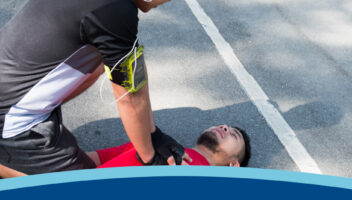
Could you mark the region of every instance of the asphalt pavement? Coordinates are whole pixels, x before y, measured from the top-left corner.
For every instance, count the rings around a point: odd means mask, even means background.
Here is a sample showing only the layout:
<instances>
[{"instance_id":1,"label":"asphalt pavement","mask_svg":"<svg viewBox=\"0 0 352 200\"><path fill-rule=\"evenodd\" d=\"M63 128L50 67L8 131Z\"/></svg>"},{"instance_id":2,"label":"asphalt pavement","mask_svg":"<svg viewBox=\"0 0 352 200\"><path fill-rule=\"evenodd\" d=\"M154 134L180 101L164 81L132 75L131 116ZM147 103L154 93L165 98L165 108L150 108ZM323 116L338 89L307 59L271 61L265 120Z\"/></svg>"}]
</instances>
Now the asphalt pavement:
<instances>
[{"instance_id":1,"label":"asphalt pavement","mask_svg":"<svg viewBox=\"0 0 352 200\"><path fill-rule=\"evenodd\" d=\"M352 105L351 57L352 49L352 2L348 0L313 0L308 2L301 0L197 0L201 7L214 23L220 34L231 47L243 66L256 81L269 98L270 102L293 130L300 142L319 167L322 174L346 177L352 177ZM139 38L145 49L152 106L157 125L187 147L192 147L200 133L209 126L224 123L244 128L250 136L252 144L252 158L249 167L260 168L299 171L298 166L289 154L284 144L278 139L277 134L268 123L265 116L260 113L220 55L215 45L184 0L174 0L146 13L140 13ZM93 86L80 96L63 106L64 123L73 132L82 148L87 151L119 145L128 141L119 117L116 105L103 103L100 99L99 92L102 77ZM20 0L0 0L0 26L4 25L25 2ZM110 84L106 82L102 91L105 100L114 101Z\"/></svg>"}]
</instances>

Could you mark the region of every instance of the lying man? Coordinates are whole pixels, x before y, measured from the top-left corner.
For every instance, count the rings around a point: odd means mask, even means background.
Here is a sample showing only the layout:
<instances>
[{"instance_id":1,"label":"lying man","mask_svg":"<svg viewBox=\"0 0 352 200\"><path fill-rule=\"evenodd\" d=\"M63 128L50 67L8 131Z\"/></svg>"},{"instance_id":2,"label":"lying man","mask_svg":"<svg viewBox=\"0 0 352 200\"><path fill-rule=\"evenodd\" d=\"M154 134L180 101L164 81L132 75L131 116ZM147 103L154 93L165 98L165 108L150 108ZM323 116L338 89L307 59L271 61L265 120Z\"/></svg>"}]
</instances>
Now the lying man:
<instances>
[{"instance_id":1,"label":"lying man","mask_svg":"<svg viewBox=\"0 0 352 200\"><path fill-rule=\"evenodd\" d=\"M218 126L213 126L206 130L200 135L194 148L191 149L185 148L186 153L192 158L192 162L183 161L183 164L196 165L228 166L244 167L247 166L251 155L250 141L248 135L242 130L236 127L231 127L227 125L220 125ZM116 147L87 153L94 161L98 168L120 167L127 166L142 166L135 149L131 143L126 143L126 144Z\"/></svg>"},{"instance_id":2,"label":"lying man","mask_svg":"<svg viewBox=\"0 0 352 200\"><path fill-rule=\"evenodd\" d=\"M211 127L203 132L198 139L195 147L191 149L185 148L185 152L192 158L192 162L181 161L183 165L203 165L241 167L247 167L251 154L250 140L246 132L236 127L231 127L227 125L220 125ZM102 150L95 151L86 153L94 161L98 168L120 167L129 166L143 166L143 165L138 158L137 153L131 142L130 142L123 145ZM27 175L13 170L12 170L0 165L0 177L7 178Z\"/></svg>"}]
</instances>

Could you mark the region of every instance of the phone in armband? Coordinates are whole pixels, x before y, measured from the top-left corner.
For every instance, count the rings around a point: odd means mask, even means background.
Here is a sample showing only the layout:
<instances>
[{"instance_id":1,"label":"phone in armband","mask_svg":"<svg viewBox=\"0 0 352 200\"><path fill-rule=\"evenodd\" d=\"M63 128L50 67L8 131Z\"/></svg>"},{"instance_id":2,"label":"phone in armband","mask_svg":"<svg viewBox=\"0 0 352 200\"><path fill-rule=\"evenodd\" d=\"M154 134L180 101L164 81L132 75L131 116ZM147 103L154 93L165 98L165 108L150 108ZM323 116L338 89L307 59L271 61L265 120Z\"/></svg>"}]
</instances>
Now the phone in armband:
<instances>
[{"instance_id":1,"label":"phone in armband","mask_svg":"<svg viewBox=\"0 0 352 200\"><path fill-rule=\"evenodd\" d=\"M145 67L144 54L143 56L144 51L144 47L141 45L130 53L119 66L119 69L114 69L110 74L110 70L111 69L106 66L105 67L109 77L111 81L121 85L122 86L131 93L135 93L139 91L147 82L147 76ZM119 81L117 82L114 81Z\"/></svg>"}]
</instances>

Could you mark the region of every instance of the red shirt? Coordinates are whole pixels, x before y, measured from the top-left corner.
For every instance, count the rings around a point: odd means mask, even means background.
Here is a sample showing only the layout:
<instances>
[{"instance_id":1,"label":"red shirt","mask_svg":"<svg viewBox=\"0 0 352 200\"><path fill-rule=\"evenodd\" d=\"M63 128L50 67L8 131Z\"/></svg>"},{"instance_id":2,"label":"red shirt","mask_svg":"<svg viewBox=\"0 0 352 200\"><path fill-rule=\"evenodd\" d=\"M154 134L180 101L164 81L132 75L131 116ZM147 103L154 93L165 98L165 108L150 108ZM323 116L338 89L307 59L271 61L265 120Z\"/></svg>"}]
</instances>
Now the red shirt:
<instances>
[{"instance_id":1,"label":"red shirt","mask_svg":"<svg viewBox=\"0 0 352 200\"><path fill-rule=\"evenodd\" d=\"M123 145L116 147L108 148L110 149L98 150L97 152L100 158L100 160L102 164L98 168L122 167L131 166L143 166L143 164L139 162L136 156L136 151L132 144L130 142ZM190 165L210 165L208 161L200 154L196 151L192 149L189 149L185 148L186 153L192 158L192 162L190 163L186 162Z\"/></svg>"}]
</instances>

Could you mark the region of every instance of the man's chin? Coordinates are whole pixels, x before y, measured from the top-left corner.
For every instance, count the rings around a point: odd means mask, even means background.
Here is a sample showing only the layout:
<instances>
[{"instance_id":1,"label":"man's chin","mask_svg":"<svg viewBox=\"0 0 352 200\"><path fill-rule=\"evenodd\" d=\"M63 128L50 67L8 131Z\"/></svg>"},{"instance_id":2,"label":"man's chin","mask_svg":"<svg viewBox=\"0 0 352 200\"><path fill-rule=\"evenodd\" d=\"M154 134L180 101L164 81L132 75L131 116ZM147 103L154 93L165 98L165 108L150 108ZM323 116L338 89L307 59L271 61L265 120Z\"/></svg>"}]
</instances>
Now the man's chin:
<instances>
[{"instance_id":1,"label":"man's chin","mask_svg":"<svg viewBox=\"0 0 352 200\"><path fill-rule=\"evenodd\" d=\"M217 148L219 144L215 133L209 131L205 131L207 132L202 133L199 137L197 141L197 145L202 145L206 147L210 150L215 153Z\"/></svg>"}]
</instances>

